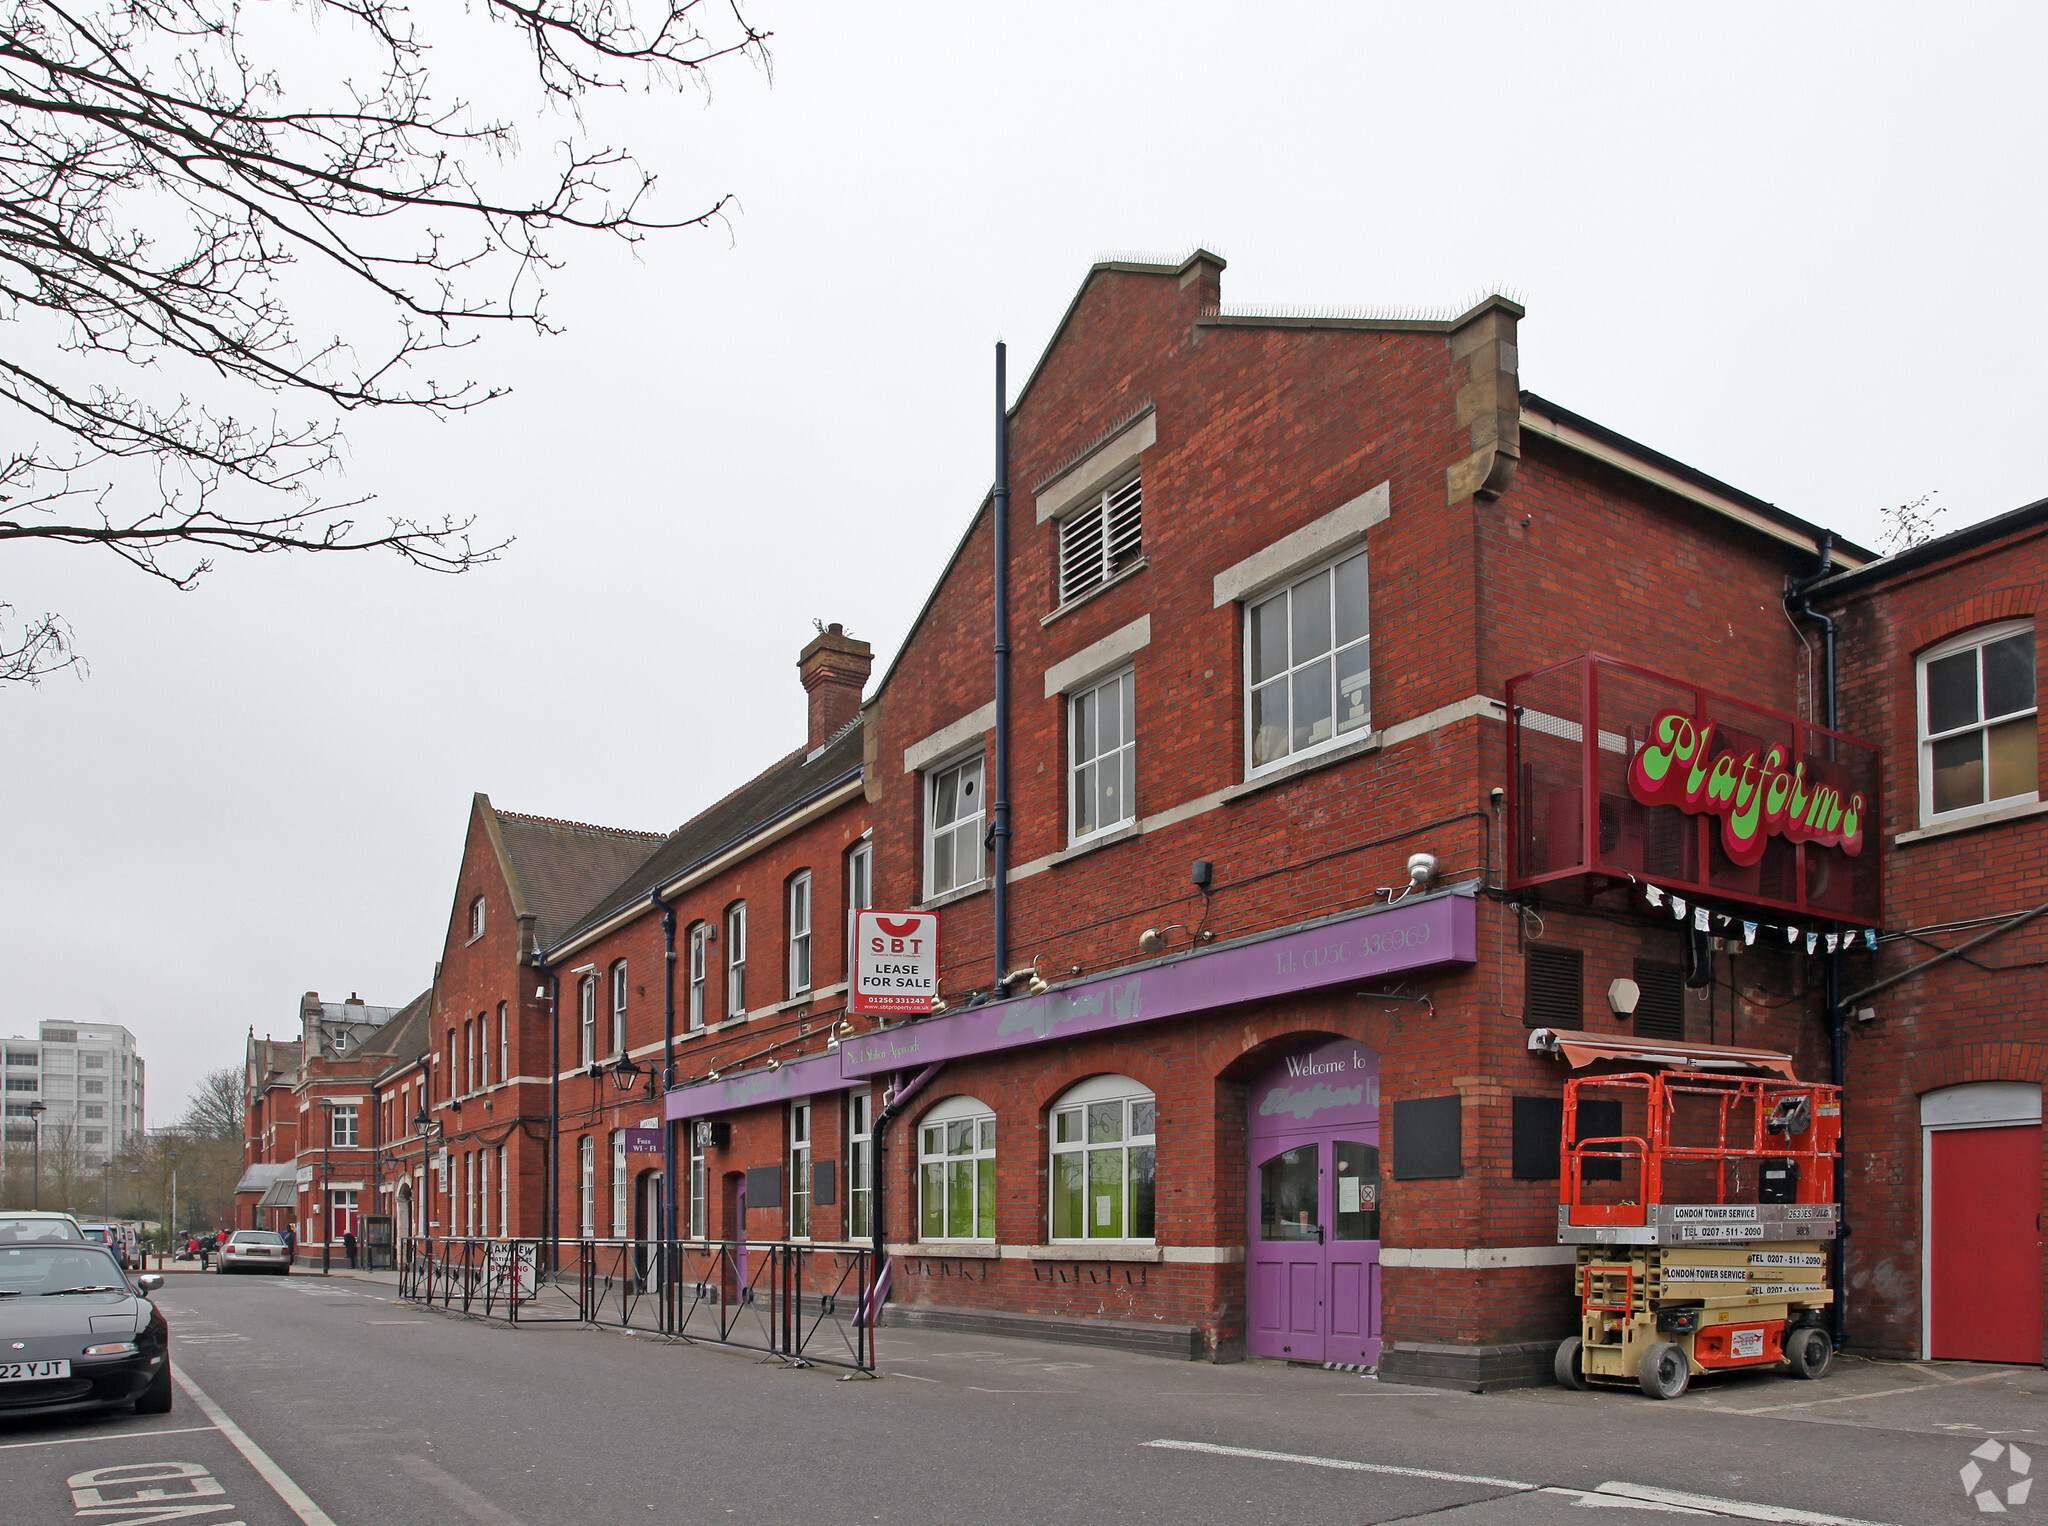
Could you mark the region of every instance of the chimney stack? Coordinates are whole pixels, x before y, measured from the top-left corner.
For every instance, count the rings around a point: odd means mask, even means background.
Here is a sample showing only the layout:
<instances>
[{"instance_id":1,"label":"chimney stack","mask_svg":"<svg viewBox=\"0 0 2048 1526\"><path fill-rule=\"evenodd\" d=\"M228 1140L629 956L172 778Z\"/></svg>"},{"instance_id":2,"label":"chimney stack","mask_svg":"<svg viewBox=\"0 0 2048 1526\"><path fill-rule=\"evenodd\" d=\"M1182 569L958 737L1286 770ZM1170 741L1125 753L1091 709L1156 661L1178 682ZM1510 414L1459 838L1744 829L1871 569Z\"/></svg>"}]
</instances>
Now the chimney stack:
<instances>
[{"instance_id":1,"label":"chimney stack","mask_svg":"<svg viewBox=\"0 0 2048 1526\"><path fill-rule=\"evenodd\" d=\"M840 623L827 626L802 651L799 661L800 677L809 697L809 746L814 752L859 714L862 692L872 668L872 649L869 643L848 636Z\"/></svg>"}]
</instances>

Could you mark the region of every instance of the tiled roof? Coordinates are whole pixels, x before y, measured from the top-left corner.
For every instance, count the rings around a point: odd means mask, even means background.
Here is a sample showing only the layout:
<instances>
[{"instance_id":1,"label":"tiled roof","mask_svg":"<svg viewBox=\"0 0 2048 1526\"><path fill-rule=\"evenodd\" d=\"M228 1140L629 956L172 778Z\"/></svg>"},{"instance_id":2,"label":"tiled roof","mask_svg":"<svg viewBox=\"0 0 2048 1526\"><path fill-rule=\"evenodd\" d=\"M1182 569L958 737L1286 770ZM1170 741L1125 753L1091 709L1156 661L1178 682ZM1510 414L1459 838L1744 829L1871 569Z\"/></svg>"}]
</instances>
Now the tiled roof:
<instances>
[{"instance_id":1,"label":"tiled roof","mask_svg":"<svg viewBox=\"0 0 2048 1526\"><path fill-rule=\"evenodd\" d=\"M518 899L535 920L534 937L542 948L556 940L608 889L646 859L662 841L659 833L631 831L493 810Z\"/></svg>"},{"instance_id":2,"label":"tiled roof","mask_svg":"<svg viewBox=\"0 0 2048 1526\"><path fill-rule=\"evenodd\" d=\"M430 1048L433 988L429 987L398 1013L396 1017L359 1048L356 1058L385 1061L378 1073L410 1062Z\"/></svg>"},{"instance_id":3,"label":"tiled roof","mask_svg":"<svg viewBox=\"0 0 2048 1526\"><path fill-rule=\"evenodd\" d=\"M543 940L542 949L550 948L599 923L764 828L860 774L863 750L862 726L856 720L814 754L800 750L785 757L671 833L652 854L614 885L556 938Z\"/></svg>"}]
</instances>

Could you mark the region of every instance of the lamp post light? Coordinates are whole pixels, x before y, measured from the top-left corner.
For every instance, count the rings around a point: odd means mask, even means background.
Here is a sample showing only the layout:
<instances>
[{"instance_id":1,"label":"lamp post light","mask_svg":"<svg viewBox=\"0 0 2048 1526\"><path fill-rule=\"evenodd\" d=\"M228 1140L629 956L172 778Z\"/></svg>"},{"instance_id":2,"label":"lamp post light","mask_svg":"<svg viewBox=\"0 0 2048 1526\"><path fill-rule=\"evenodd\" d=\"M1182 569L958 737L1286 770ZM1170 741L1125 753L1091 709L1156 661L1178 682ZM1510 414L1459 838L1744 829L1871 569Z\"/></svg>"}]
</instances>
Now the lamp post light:
<instances>
[{"instance_id":1,"label":"lamp post light","mask_svg":"<svg viewBox=\"0 0 2048 1526\"><path fill-rule=\"evenodd\" d=\"M178 1232L178 1188L177 1163L180 1151L174 1149L167 1151L171 1167L169 1226L169 1239L174 1243Z\"/></svg>"},{"instance_id":2,"label":"lamp post light","mask_svg":"<svg viewBox=\"0 0 2048 1526\"><path fill-rule=\"evenodd\" d=\"M428 1161L430 1139L439 1138L445 1142L446 1127L444 1123L431 1117L423 1101L420 1109L412 1121L415 1132L420 1138L422 1157L421 1196L426 1197L425 1172ZM425 1217L425 1204L416 1204L414 1214L422 1220L420 1227L424 1227L432 1221ZM453 1211L451 1207L450 1218L452 1230Z\"/></svg>"},{"instance_id":3,"label":"lamp post light","mask_svg":"<svg viewBox=\"0 0 2048 1526\"><path fill-rule=\"evenodd\" d=\"M40 1117L47 1109L47 1104L40 1100L27 1104L27 1111L31 1117L33 1129L32 1140L32 1209L40 1210Z\"/></svg>"}]
</instances>

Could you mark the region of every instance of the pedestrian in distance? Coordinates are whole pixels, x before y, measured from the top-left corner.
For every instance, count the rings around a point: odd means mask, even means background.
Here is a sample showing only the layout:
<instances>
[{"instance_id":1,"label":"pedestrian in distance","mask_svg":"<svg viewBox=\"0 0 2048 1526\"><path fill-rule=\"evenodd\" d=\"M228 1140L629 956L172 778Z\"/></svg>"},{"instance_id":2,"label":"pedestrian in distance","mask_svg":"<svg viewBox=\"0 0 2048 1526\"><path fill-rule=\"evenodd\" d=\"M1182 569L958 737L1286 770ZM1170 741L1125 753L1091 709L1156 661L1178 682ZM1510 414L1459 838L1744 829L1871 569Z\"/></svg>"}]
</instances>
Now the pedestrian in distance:
<instances>
[{"instance_id":1,"label":"pedestrian in distance","mask_svg":"<svg viewBox=\"0 0 2048 1526\"><path fill-rule=\"evenodd\" d=\"M295 1258L297 1239L294 1227L288 1222L282 1231L282 1236L285 1243L287 1266L295 1265Z\"/></svg>"},{"instance_id":2,"label":"pedestrian in distance","mask_svg":"<svg viewBox=\"0 0 2048 1526\"><path fill-rule=\"evenodd\" d=\"M214 1237L210 1233L196 1238L195 1242L202 1272L210 1270L210 1260L215 1247Z\"/></svg>"},{"instance_id":3,"label":"pedestrian in distance","mask_svg":"<svg viewBox=\"0 0 2048 1526\"><path fill-rule=\"evenodd\" d=\"M342 1240L348 1264L350 1269L356 1269L357 1247L357 1237L353 1230L343 1232Z\"/></svg>"}]
</instances>

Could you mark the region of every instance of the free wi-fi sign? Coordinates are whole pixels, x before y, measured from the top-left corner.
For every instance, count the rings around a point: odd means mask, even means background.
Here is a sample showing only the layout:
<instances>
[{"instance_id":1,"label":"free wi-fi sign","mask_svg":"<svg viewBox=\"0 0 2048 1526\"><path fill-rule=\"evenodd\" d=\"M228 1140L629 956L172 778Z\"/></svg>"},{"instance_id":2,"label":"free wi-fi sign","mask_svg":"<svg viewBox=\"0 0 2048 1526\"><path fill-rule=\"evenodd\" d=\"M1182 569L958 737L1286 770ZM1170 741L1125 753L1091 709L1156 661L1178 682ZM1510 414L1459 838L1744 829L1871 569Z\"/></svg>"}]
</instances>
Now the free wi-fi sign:
<instances>
[{"instance_id":1,"label":"free wi-fi sign","mask_svg":"<svg viewBox=\"0 0 2048 1526\"><path fill-rule=\"evenodd\" d=\"M852 1011L876 1014L928 1013L937 994L939 921L936 914L863 909L856 913L854 930L853 985L850 1004Z\"/></svg>"}]
</instances>

